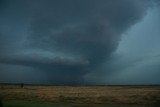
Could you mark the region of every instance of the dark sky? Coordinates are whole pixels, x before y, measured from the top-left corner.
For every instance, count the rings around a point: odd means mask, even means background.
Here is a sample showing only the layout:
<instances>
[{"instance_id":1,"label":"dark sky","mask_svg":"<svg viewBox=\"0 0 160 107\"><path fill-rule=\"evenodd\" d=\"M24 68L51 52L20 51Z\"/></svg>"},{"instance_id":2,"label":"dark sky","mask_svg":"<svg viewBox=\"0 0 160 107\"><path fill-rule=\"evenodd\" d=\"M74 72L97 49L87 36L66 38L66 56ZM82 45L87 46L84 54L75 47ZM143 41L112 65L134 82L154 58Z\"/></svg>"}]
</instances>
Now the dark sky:
<instances>
[{"instance_id":1,"label":"dark sky","mask_svg":"<svg viewBox=\"0 0 160 107\"><path fill-rule=\"evenodd\" d=\"M0 0L0 82L19 83L23 82L25 83L74 84L160 84L160 38L160 6L158 0Z\"/></svg>"}]
</instances>

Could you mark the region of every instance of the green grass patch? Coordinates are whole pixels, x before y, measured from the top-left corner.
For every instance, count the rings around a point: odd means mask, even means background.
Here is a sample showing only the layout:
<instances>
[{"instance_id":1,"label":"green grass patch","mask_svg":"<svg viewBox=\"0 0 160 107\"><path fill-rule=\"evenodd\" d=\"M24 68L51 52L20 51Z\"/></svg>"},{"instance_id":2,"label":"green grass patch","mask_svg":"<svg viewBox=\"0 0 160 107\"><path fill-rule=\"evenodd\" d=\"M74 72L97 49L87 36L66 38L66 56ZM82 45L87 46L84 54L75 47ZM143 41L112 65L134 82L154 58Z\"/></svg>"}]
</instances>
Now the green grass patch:
<instances>
[{"instance_id":1,"label":"green grass patch","mask_svg":"<svg viewBox=\"0 0 160 107\"><path fill-rule=\"evenodd\" d=\"M33 102L31 101L3 101L3 107L57 107L55 104L49 103Z\"/></svg>"},{"instance_id":2,"label":"green grass patch","mask_svg":"<svg viewBox=\"0 0 160 107\"><path fill-rule=\"evenodd\" d=\"M146 105L127 105L125 104L126 105L122 104L83 104L67 103L49 103L41 102L25 101L3 101L3 107L158 107L160 106Z\"/></svg>"}]
</instances>

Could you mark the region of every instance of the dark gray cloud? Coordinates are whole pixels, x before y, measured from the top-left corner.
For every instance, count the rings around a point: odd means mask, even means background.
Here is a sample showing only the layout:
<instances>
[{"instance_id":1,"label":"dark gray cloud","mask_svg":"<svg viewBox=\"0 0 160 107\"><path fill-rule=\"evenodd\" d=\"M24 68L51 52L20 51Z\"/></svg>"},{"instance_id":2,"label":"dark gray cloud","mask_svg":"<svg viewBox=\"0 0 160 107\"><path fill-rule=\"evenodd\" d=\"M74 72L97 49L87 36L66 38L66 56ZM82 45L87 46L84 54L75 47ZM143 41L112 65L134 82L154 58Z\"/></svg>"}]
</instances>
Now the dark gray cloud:
<instances>
[{"instance_id":1,"label":"dark gray cloud","mask_svg":"<svg viewBox=\"0 0 160 107\"><path fill-rule=\"evenodd\" d=\"M124 34L123 33L122 39L119 45L117 50L112 54L112 58L102 65L101 69L97 70L100 71L104 73L98 73L96 69L94 72L93 72L87 75L86 78L90 78L90 80L96 80L97 83L97 80L102 83L115 84L159 84L160 80L158 76L160 75L160 61L159 57L160 51L160 42L159 44L160 39L159 35L160 33L159 29L160 25L159 20L160 16L159 11L159 7L153 7L148 10L147 14L143 20L136 24ZM106 72L107 70L112 72Z\"/></svg>"},{"instance_id":2,"label":"dark gray cloud","mask_svg":"<svg viewBox=\"0 0 160 107\"><path fill-rule=\"evenodd\" d=\"M72 53L76 55L80 55L88 60L92 63L97 63L101 62L110 56L110 55L116 48L120 39L120 35L133 24L137 21L144 15L146 7L145 3L142 3L142 1L128 1L124 0L120 1L98 1L96 0L87 2L82 0L79 4L75 1L67 2L63 4L63 2L54 2L49 4L55 4L56 6L52 9L52 5L48 5L46 8L38 9L33 17L31 25L32 35L31 33L31 38L35 47L44 47L45 49L61 51ZM66 4L62 7L60 6Z\"/></svg>"},{"instance_id":3,"label":"dark gray cloud","mask_svg":"<svg viewBox=\"0 0 160 107\"><path fill-rule=\"evenodd\" d=\"M150 2L147 0L52 0L17 0L13 1L11 0L1 1L0 4L3 6L0 12L0 22L3 22L0 26L1 30L0 31L0 62L11 65L15 65L28 66L35 69L35 71L41 70L45 72L48 76L52 82L63 83L79 83L83 82L83 76L97 69L98 73L98 69L101 70L101 66L107 61L111 61L112 53L116 50L119 43L121 39L121 35L126 31L133 25L143 18L145 15ZM110 71L106 69L107 72L111 72Z\"/></svg>"}]
</instances>

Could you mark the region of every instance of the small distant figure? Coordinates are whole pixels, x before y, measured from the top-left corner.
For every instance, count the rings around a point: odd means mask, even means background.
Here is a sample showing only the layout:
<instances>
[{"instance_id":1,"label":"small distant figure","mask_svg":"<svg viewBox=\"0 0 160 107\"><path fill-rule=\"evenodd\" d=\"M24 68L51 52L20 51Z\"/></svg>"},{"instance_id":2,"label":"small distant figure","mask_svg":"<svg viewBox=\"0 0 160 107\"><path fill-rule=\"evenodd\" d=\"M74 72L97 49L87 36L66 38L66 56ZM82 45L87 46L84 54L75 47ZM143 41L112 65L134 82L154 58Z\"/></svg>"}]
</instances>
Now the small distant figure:
<instances>
[{"instance_id":1,"label":"small distant figure","mask_svg":"<svg viewBox=\"0 0 160 107\"><path fill-rule=\"evenodd\" d=\"M24 86L23 82L22 84L21 82L21 88L25 87Z\"/></svg>"}]
</instances>

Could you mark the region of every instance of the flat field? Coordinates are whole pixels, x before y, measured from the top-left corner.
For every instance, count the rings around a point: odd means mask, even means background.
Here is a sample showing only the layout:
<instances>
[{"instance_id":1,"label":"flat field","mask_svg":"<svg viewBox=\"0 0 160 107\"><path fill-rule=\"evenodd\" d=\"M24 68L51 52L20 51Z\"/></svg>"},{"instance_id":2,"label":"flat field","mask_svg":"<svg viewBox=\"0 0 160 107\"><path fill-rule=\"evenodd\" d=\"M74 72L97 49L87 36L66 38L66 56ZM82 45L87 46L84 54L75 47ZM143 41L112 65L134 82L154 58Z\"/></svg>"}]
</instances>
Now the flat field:
<instances>
[{"instance_id":1,"label":"flat field","mask_svg":"<svg viewBox=\"0 0 160 107\"><path fill-rule=\"evenodd\" d=\"M7 85L1 84L0 87L0 92L1 102L3 103L3 107L160 107L160 86L46 86L26 85L22 88L18 85Z\"/></svg>"}]
</instances>

